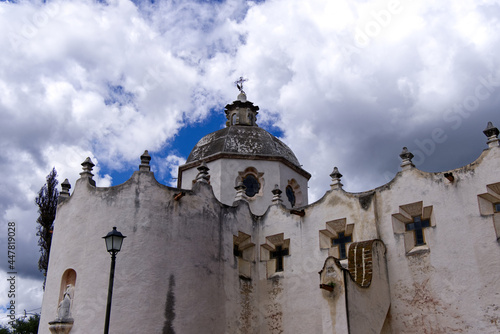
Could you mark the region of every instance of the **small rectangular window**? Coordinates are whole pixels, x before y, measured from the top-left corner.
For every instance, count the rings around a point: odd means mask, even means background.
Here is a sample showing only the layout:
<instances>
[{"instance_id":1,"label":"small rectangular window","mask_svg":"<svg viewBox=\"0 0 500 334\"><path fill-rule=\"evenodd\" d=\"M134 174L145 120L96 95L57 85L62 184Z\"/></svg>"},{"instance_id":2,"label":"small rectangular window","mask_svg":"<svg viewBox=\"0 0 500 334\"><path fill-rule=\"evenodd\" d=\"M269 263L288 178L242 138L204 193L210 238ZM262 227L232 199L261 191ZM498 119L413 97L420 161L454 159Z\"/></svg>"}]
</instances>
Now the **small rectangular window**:
<instances>
[{"instance_id":1,"label":"small rectangular window","mask_svg":"<svg viewBox=\"0 0 500 334\"><path fill-rule=\"evenodd\" d=\"M496 203L495 205L494 203L494 211L496 212L500 212L500 203Z\"/></svg>"}]
</instances>

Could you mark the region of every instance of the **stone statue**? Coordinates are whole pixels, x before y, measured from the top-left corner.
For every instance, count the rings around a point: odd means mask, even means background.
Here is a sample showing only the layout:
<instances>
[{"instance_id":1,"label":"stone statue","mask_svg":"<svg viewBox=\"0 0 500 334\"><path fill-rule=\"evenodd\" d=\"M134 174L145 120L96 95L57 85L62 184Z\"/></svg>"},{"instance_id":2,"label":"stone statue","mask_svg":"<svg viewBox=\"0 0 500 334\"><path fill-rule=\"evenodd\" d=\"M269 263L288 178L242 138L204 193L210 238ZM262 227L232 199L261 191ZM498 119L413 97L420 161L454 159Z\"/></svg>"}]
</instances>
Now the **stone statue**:
<instances>
[{"instance_id":1,"label":"stone statue","mask_svg":"<svg viewBox=\"0 0 500 334\"><path fill-rule=\"evenodd\" d=\"M62 300L59 304L57 312L57 320L61 321L70 320L71 318L70 314L71 302L72 284L68 285L67 286Z\"/></svg>"},{"instance_id":2,"label":"stone statue","mask_svg":"<svg viewBox=\"0 0 500 334\"><path fill-rule=\"evenodd\" d=\"M73 284L67 285L64 293L63 298L59 304L57 311L57 318L53 321L49 322L49 329L52 334L69 334L73 326L74 320L71 316L70 311L72 301L73 291Z\"/></svg>"}]
</instances>

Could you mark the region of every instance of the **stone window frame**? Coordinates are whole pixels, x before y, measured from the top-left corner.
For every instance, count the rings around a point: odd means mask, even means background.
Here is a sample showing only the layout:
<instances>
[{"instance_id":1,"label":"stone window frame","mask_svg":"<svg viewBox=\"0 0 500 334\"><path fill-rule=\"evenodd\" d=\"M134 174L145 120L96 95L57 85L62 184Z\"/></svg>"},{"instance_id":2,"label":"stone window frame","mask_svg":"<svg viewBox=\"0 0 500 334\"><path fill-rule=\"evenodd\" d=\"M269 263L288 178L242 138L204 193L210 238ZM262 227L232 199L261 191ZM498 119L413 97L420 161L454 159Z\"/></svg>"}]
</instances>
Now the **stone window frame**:
<instances>
[{"instance_id":1,"label":"stone window frame","mask_svg":"<svg viewBox=\"0 0 500 334\"><path fill-rule=\"evenodd\" d=\"M233 114L232 112L230 119L231 119L230 123L232 124L230 125L237 125L239 122L239 116L235 111Z\"/></svg>"},{"instance_id":2,"label":"stone window frame","mask_svg":"<svg viewBox=\"0 0 500 334\"><path fill-rule=\"evenodd\" d=\"M263 193L265 184L265 180L263 176L264 174L263 172L259 172L255 167L250 166L245 169L246 170L240 171L239 170L238 175L235 181L235 186L236 186L245 179L248 175L252 175L256 178L259 183L260 187L258 192L253 196L252 197L245 195L247 194L244 195L246 199L251 200L263 196Z\"/></svg>"},{"instance_id":3,"label":"stone window frame","mask_svg":"<svg viewBox=\"0 0 500 334\"><path fill-rule=\"evenodd\" d=\"M319 237L320 249L323 250L328 249L328 256L334 257L342 262L346 261L346 258L340 260L340 252L339 247L333 245L333 240L338 238L340 233L344 233L345 236L352 236L352 242L349 243L350 246L354 240L354 224L347 224L347 219L345 218L338 219L332 220L325 223L325 229L319 231ZM346 253L348 254L349 247L346 243Z\"/></svg>"},{"instance_id":4,"label":"stone window frame","mask_svg":"<svg viewBox=\"0 0 500 334\"><path fill-rule=\"evenodd\" d=\"M292 189L295 197L295 205L291 206L293 207L299 207L303 205L303 196L301 188L297 181L293 178L289 180L288 179L287 185L285 188L285 195L286 193L286 188L289 187ZM288 203L290 203L287 196Z\"/></svg>"},{"instance_id":5,"label":"stone window frame","mask_svg":"<svg viewBox=\"0 0 500 334\"><path fill-rule=\"evenodd\" d=\"M253 114L252 113L248 107L247 110L247 117L249 124L249 125L253 126L254 124Z\"/></svg>"},{"instance_id":6,"label":"stone window frame","mask_svg":"<svg viewBox=\"0 0 500 334\"><path fill-rule=\"evenodd\" d=\"M405 252L407 256L415 255L430 252L429 244L425 241L426 239L425 235L426 229L422 230L424 244L420 245L416 245L415 233L413 230L407 231L406 229L406 225L414 222L414 217L420 216L422 220L430 219L429 228L436 228L435 220L433 216L433 206L423 206L423 201L420 201L399 206L399 212L392 215L393 232L397 235L403 235L404 239Z\"/></svg>"},{"instance_id":7,"label":"stone window frame","mask_svg":"<svg viewBox=\"0 0 500 334\"><path fill-rule=\"evenodd\" d=\"M480 214L483 216L492 216L494 229L495 231L497 241L500 241L500 211L498 207L497 207L500 202L500 182L495 183L486 185L487 192L482 194L478 194L478 203Z\"/></svg>"},{"instance_id":8,"label":"stone window frame","mask_svg":"<svg viewBox=\"0 0 500 334\"><path fill-rule=\"evenodd\" d=\"M251 235L238 231L238 235L233 235L233 252L240 277L248 279L251 279L251 265L255 260L255 244L251 242ZM239 254L236 254L238 249Z\"/></svg>"},{"instance_id":9,"label":"stone window frame","mask_svg":"<svg viewBox=\"0 0 500 334\"><path fill-rule=\"evenodd\" d=\"M284 239L284 233L281 233L265 237L265 243L260 246L260 262L266 262L266 274L268 279L283 275L287 267L285 263L285 258L291 255L290 250L290 239ZM276 265L277 267L276 259L271 258L271 252L276 250L277 246L280 246L284 249L288 249L288 255L283 256L283 271L276 271Z\"/></svg>"}]
</instances>

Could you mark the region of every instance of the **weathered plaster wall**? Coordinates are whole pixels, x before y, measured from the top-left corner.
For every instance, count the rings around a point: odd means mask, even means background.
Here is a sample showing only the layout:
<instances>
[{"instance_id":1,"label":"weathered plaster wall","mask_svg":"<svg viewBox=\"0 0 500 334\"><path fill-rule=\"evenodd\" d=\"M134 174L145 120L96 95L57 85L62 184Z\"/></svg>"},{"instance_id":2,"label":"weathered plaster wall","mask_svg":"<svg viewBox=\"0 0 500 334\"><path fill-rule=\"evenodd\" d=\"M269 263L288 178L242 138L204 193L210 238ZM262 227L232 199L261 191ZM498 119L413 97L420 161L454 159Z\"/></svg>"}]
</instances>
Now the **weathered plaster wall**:
<instances>
[{"instance_id":1,"label":"weathered plaster wall","mask_svg":"<svg viewBox=\"0 0 500 334\"><path fill-rule=\"evenodd\" d=\"M412 169L400 172L392 182L377 191L377 199L381 237L386 245L392 305L391 310L391 321L394 333L432 333L498 333L500 329L498 310L499 306L500 282L497 277L500 267L500 247L496 239L491 216L483 218L479 212L477 195L485 192L486 185L500 181L498 170L500 163L500 148L496 147L485 151L477 161L465 167L452 171L455 180L451 182L444 177L444 173L427 173ZM404 237L394 233L391 215L399 211L399 206L423 200L423 206L433 206L432 220L435 226L423 229L428 251L409 255L405 254Z\"/></svg>"},{"instance_id":2,"label":"weathered plaster wall","mask_svg":"<svg viewBox=\"0 0 500 334\"><path fill-rule=\"evenodd\" d=\"M79 180L71 197L59 206L55 227L46 291L44 297L41 333L49 333L47 323L55 318L58 302L60 279L66 268L73 268L77 274L72 313L75 322L71 334L98 332L103 328L108 284L110 257L106 252L102 237L115 226L126 236L122 250L117 257L112 313L110 328L113 333L160 333L170 327L178 333L195 333L201 328L209 328L214 333L224 333L226 324L226 299L231 297L224 283L224 275L230 260L229 256L232 252L232 234L229 226L223 223L222 205L215 199L209 186L199 183L179 201L173 201L175 190L158 184L150 172L136 172L129 181L119 186L108 188L96 188L88 184L86 179Z\"/></svg>"},{"instance_id":3,"label":"weathered plaster wall","mask_svg":"<svg viewBox=\"0 0 500 334\"><path fill-rule=\"evenodd\" d=\"M386 249L383 243L378 240L374 240L351 245L349 252L349 266L350 270L346 272L346 285L348 305L349 327L349 334L380 334L391 303L388 275L385 255ZM366 254L360 254L355 251L366 252ZM362 250L361 246L368 246ZM350 269L356 266L355 270Z\"/></svg>"}]
</instances>

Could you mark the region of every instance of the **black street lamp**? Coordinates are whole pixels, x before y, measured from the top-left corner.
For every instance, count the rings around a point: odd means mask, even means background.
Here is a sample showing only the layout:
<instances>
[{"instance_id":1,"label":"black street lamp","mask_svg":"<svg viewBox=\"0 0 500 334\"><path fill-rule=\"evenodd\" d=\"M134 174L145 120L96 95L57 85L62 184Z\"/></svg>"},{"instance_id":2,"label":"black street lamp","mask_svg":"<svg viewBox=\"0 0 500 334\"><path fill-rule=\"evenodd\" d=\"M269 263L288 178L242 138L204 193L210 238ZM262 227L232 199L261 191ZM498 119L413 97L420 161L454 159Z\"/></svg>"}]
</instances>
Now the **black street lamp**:
<instances>
[{"instance_id":1,"label":"black street lamp","mask_svg":"<svg viewBox=\"0 0 500 334\"><path fill-rule=\"evenodd\" d=\"M107 302L106 315L105 321L104 334L109 334L109 326L111 306L113 286L115 267L115 263L116 255L121 249L122 244L123 240L127 236L123 236L120 232L116 230L116 227L113 227L113 230L104 237L106 244L107 251L111 254L111 263Z\"/></svg>"}]
</instances>

